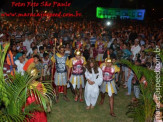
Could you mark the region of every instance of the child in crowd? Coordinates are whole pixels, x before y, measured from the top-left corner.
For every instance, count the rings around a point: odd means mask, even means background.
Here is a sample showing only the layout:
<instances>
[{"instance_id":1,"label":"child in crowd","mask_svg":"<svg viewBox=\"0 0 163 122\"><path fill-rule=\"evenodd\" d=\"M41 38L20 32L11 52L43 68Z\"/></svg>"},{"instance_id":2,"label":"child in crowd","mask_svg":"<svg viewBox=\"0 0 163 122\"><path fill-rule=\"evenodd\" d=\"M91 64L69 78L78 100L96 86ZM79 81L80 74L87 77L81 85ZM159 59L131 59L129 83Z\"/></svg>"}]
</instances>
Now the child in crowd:
<instances>
[{"instance_id":1,"label":"child in crowd","mask_svg":"<svg viewBox=\"0 0 163 122\"><path fill-rule=\"evenodd\" d=\"M45 80L47 76L47 81L48 80L50 80L50 69L51 63L49 58L49 54L48 53L44 53L43 56L42 60L43 70L43 80Z\"/></svg>"},{"instance_id":2,"label":"child in crowd","mask_svg":"<svg viewBox=\"0 0 163 122\"><path fill-rule=\"evenodd\" d=\"M16 59L15 63L17 66L17 72L20 73L22 74L20 75L24 75L24 71L23 68L25 64L24 57L23 59L23 54L21 53L17 53L16 58L17 56L17 61Z\"/></svg>"},{"instance_id":3,"label":"child in crowd","mask_svg":"<svg viewBox=\"0 0 163 122\"><path fill-rule=\"evenodd\" d=\"M39 52L40 58L43 58L44 51L44 47L42 46L39 47Z\"/></svg>"},{"instance_id":4,"label":"child in crowd","mask_svg":"<svg viewBox=\"0 0 163 122\"><path fill-rule=\"evenodd\" d=\"M33 58L34 58L34 62L36 69L40 72L38 74L40 75L40 79L38 80L42 81L43 79L43 67L41 62L40 61L40 57L38 55L34 55Z\"/></svg>"}]
</instances>

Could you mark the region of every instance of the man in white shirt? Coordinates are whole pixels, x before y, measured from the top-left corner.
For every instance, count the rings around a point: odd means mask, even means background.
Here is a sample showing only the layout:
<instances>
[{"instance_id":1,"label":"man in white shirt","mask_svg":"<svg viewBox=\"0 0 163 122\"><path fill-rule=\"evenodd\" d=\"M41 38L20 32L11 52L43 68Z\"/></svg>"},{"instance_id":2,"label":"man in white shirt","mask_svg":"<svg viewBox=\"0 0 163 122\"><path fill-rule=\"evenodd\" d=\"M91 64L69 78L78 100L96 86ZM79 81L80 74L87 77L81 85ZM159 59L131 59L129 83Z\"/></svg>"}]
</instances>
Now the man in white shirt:
<instances>
[{"instance_id":1,"label":"man in white shirt","mask_svg":"<svg viewBox=\"0 0 163 122\"><path fill-rule=\"evenodd\" d=\"M25 64L25 61L23 57L22 58L23 54L21 53L19 53L15 56L17 56L17 61L16 59L15 63L17 66L17 72L20 73L22 74L20 75L24 75L24 71L23 68Z\"/></svg>"},{"instance_id":2,"label":"man in white shirt","mask_svg":"<svg viewBox=\"0 0 163 122\"><path fill-rule=\"evenodd\" d=\"M131 51L133 55L133 60L136 60L136 54L138 54L140 52L141 48L139 44L139 40L137 39L135 39L135 43L134 44L131 48Z\"/></svg>"},{"instance_id":3,"label":"man in white shirt","mask_svg":"<svg viewBox=\"0 0 163 122\"><path fill-rule=\"evenodd\" d=\"M28 35L28 36L23 43L23 46L25 46L27 50L28 51L29 51L31 47L31 43L33 42L32 36L30 35Z\"/></svg>"}]
</instances>

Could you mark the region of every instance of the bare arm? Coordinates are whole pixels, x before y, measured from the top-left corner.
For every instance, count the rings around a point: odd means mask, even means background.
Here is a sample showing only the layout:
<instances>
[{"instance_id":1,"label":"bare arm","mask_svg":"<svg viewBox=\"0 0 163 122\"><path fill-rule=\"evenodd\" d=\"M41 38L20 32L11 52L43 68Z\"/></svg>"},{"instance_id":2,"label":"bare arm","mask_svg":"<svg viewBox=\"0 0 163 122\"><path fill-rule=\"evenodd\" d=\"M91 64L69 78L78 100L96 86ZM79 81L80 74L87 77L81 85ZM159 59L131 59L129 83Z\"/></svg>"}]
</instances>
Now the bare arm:
<instances>
[{"instance_id":1,"label":"bare arm","mask_svg":"<svg viewBox=\"0 0 163 122\"><path fill-rule=\"evenodd\" d=\"M66 66L67 72L68 70L67 75L67 79L69 79L69 68L70 67Z\"/></svg>"},{"instance_id":2,"label":"bare arm","mask_svg":"<svg viewBox=\"0 0 163 122\"><path fill-rule=\"evenodd\" d=\"M70 76L71 71L72 67L70 68L68 68L68 80L70 80L69 76Z\"/></svg>"}]
</instances>

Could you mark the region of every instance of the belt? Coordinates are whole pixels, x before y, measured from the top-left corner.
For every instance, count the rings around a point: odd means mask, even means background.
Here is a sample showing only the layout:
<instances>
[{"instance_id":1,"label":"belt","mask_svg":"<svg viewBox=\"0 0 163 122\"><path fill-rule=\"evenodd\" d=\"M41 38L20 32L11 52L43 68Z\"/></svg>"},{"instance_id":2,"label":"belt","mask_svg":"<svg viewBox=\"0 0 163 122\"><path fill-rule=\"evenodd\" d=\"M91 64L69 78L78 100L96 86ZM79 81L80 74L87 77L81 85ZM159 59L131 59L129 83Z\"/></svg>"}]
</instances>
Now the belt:
<instances>
[{"instance_id":1,"label":"belt","mask_svg":"<svg viewBox=\"0 0 163 122\"><path fill-rule=\"evenodd\" d=\"M68 71L57 71L57 73L66 73Z\"/></svg>"},{"instance_id":2,"label":"belt","mask_svg":"<svg viewBox=\"0 0 163 122\"><path fill-rule=\"evenodd\" d=\"M77 74L72 73L72 75L83 75L83 73Z\"/></svg>"},{"instance_id":3,"label":"belt","mask_svg":"<svg viewBox=\"0 0 163 122\"><path fill-rule=\"evenodd\" d=\"M110 82L114 80L112 79L107 81L104 80L104 82Z\"/></svg>"}]
</instances>

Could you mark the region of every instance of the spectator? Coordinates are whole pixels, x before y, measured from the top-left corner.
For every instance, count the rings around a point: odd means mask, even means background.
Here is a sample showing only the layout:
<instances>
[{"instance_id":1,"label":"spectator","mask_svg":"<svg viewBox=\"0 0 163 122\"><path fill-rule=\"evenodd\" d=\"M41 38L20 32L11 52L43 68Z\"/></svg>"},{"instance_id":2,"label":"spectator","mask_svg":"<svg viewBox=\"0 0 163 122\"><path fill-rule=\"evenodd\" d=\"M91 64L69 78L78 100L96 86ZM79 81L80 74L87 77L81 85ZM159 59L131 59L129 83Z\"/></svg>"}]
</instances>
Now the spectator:
<instances>
[{"instance_id":1,"label":"spectator","mask_svg":"<svg viewBox=\"0 0 163 122\"><path fill-rule=\"evenodd\" d=\"M136 38L134 44L131 48L131 51L133 55L133 60L137 59L136 58L136 54L138 54L140 52L141 48L139 45L139 40L137 39Z\"/></svg>"}]
</instances>

